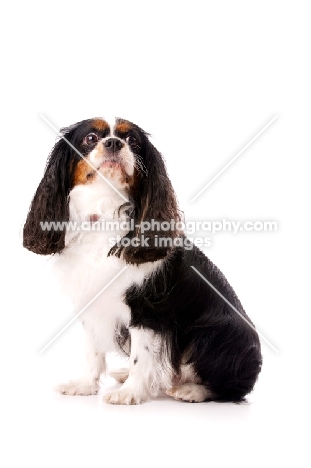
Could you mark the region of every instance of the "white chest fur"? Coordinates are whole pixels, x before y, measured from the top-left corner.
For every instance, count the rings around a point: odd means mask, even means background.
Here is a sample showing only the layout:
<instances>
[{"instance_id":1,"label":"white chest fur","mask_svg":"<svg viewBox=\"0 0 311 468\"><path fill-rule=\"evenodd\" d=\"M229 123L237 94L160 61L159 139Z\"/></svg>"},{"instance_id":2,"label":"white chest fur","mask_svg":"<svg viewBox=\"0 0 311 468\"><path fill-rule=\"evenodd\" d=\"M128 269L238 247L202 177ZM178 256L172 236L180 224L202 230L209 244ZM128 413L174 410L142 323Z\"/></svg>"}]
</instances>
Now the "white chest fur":
<instances>
[{"instance_id":1,"label":"white chest fur","mask_svg":"<svg viewBox=\"0 0 311 468\"><path fill-rule=\"evenodd\" d=\"M119 194L113 191L101 178L94 184L75 187L70 194L70 223L76 223L75 228L73 224L66 234L66 247L55 262L55 269L64 290L70 297L74 305L75 313L78 314L85 309L79 316L82 321L87 332L92 335L97 348L101 352L111 351L115 349L114 336L117 323L128 326L130 319L130 311L124 302L125 291L134 283L139 284L157 269L161 261L143 264L138 266L128 265L121 259L111 256L107 256L111 246L111 239L127 234L122 229L106 230L87 230L81 229L81 223L89 222L91 216L95 215L99 226L112 220L119 222L126 221L126 215L118 212L118 208L123 202Z\"/></svg>"}]
</instances>

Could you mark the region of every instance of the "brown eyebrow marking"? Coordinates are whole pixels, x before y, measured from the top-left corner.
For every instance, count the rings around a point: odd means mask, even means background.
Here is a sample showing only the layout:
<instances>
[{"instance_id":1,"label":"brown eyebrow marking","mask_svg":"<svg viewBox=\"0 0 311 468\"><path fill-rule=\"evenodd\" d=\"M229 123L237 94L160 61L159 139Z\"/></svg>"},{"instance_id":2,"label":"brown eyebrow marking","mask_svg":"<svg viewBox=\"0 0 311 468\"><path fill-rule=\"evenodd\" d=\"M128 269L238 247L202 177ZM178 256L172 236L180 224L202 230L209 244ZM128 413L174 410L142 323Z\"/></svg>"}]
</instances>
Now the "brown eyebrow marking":
<instances>
[{"instance_id":1,"label":"brown eyebrow marking","mask_svg":"<svg viewBox=\"0 0 311 468\"><path fill-rule=\"evenodd\" d=\"M101 119L95 119L92 121L92 125L94 128L95 129L99 131L103 131L108 129L110 128L107 122Z\"/></svg>"},{"instance_id":2,"label":"brown eyebrow marking","mask_svg":"<svg viewBox=\"0 0 311 468\"><path fill-rule=\"evenodd\" d=\"M132 125L128 122L125 121L125 122L118 123L115 128L115 132L118 132L122 134L126 134L128 132L132 129Z\"/></svg>"}]
</instances>

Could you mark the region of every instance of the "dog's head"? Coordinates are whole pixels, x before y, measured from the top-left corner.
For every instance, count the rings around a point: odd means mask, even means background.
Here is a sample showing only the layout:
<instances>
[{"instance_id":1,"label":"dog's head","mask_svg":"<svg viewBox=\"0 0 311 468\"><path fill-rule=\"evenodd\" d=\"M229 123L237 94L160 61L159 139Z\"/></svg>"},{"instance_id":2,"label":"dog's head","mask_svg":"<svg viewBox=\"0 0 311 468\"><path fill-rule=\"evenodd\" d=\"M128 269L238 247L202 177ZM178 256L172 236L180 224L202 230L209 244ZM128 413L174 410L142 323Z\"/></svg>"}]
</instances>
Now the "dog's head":
<instances>
[{"instance_id":1,"label":"dog's head","mask_svg":"<svg viewBox=\"0 0 311 468\"><path fill-rule=\"evenodd\" d=\"M112 124L100 117L83 121L61 130L61 137L56 143L49 157L44 175L34 196L24 228L24 247L38 254L46 255L61 252L65 246L65 230L42 230L42 222L65 222L69 220L69 203L71 190L78 185L95 185L100 177L120 195L120 207L127 198L133 209L132 216L134 220L135 229L126 236L131 239L139 235L141 223L153 220L162 223L180 219L175 195L166 171L165 165L161 155L148 139L148 134L138 126L124 119L115 119ZM125 261L132 263L139 263L156 260L167 255L167 249L154 247L153 233L150 233L151 243L148 249L132 246L124 247L116 245L112 248L110 253L119 256L123 254ZM176 231L166 231L165 236L176 237Z\"/></svg>"}]
</instances>

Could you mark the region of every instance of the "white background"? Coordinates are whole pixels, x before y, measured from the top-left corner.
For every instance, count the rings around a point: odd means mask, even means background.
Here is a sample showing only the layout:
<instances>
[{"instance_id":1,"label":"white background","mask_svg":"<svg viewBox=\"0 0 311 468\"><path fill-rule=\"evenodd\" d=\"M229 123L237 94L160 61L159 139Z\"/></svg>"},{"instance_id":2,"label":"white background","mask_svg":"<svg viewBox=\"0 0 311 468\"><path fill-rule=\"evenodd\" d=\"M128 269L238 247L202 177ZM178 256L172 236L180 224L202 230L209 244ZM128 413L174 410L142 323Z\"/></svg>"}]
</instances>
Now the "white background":
<instances>
[{"instance_id":1,"label":"white background","mask_svg":"<svg viewBox=\"0 0 311 468\"><path fill-rule=\"evenodd\" d=\"M307 433L309 422L309 346L310 304L309 298L310 164L311 97L310 92L310 15L308 1L243 1L141 2L137 1L89 2L15 2L3 9L1 30L2 64L1 130L2 306L0 334L1 358L1 423L4 428L3 466L107 466L186 466L193 465L245 467L292 465L305 468L310 462ZM40 112L59 128L87 118L112 114L134 121L154 136L153 141L165 157L169 173L187 220L276 220L279 231L272 233L224 233L212 236L212 246L205 252L224 272L259 331L279 350L278 355L263 341L264 366L258 382L246 405L208 403L195 405L176 402L164 397L136 408L104 405L100 397L68 397L54 395L52 385L77 374L83 359L82 335L78 322L71 327L40 356L39 351L72 317L71 305L59 293L46 260L22 249L20 232L32 197L42 175L47 156L55 140L55 134L40 117ZM192 204L189 200L276 115L276 121ZM109 378L103 391L115 384Z\"/></svg>"}]
</instances>

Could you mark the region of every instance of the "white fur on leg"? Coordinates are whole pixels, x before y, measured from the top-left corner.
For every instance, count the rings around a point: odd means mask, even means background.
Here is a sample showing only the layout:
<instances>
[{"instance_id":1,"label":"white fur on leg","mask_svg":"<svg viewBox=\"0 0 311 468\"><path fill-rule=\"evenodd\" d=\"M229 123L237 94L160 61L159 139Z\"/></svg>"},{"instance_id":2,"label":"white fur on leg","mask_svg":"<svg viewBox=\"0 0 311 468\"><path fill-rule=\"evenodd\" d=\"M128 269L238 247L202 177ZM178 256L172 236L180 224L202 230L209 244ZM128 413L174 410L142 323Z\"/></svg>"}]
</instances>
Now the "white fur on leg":
<instances>
[{"instance_id":1,"label":"white fur on leg","mask_svg":"<svg viewBox=\"0 0 311 468\"><path fill-rule=\"evenodd\" d=\"M190 402L202 402L213 395L211 393L204 385L193 383L186 383L179 386L176 386L169 389L165 392L170 396L171 396L177 400L180 400Z\"/></svg>"},{"instance_id":2,"label":"white fur on leg","mask_svg":"<svg viewBox=\"0 0 311 468\"><path fill-rule=\"evenodd\" d=\"M150 334L145 332L143 329L131 329L131 351L129 376L125 382L119 390L109 393L104 396L104 401L113 404L127 404L125 405L139 404L150 399L150 394L148 391L148 379L147 375L152 367L152 355L149 351L149 347L151 347L150 338Z\"/></svg>"},{"instance_id":3,"label":"white fur on leg","mask_svg":"<svg viewBox=\"0 0 311 468\"><path fill-rule=\"evenodd\" d=\"M114 404L139 404L149 400L152 395L156 396L160 388L167 387L167 382L172 382L169 375L167 363L162 359L160 363L160 352L162 345L159 337L151 330L140 328L134 328L130 330L131 338L130 370L128 378L119 390L109 393L104 396L104 401Z\"/></svg>"}]
</instances>

